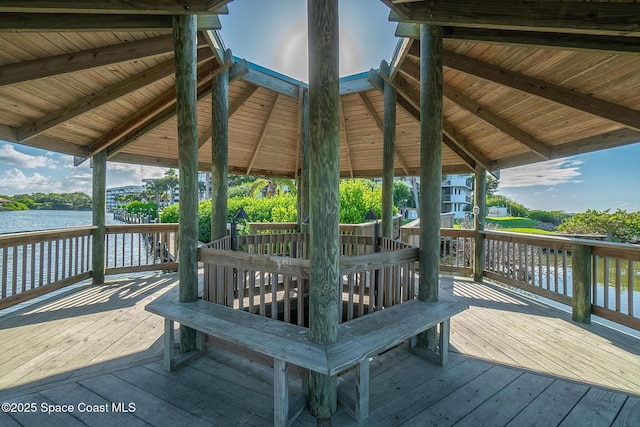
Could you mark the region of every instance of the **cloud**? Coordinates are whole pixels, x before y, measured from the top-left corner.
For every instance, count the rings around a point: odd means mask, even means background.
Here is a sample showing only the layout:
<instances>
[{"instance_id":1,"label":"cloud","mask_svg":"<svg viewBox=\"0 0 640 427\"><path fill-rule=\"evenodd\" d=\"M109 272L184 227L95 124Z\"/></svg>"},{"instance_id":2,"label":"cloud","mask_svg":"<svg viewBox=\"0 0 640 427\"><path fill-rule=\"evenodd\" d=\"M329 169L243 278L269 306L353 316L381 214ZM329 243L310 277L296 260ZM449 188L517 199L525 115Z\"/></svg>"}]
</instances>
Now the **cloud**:
<instances>
[{"instance_id":1,"label":"cloud","mask_svg":"<svg viewBox=\"0 0 640 427\"><path fill-rule=\"evenodd\" d=\"M501 188L545 186L552 187L546 191L553 191L555 186L568 183L578 183L583 181L574 179L581 175L579 166L584 162L570 159L559 159L518 167L512 168L501 171L499 186Z\"/></svg>"},{"instance_id":2,"label":"cloud","mask_svg":"<svg viewBox=\"0 0 640 427\"><path fill-rule=\"evenodd\" d=\"M4 144L0 149L0 161L8 164L32 169L39 168L53 168L57 167L57 164L53 158L53 153L47 152L43 155L39 156L35 156L19 152L15 148L13 144Z\"/></svg>"},{"instance_id":3,"label":"cloud","mask_svg":"<svg viewBox=\"0 0 640 427\"><path fill-rule=\"evenodd\" d=\"M50 193L50 192L59 193L69 190L64 186L62 182L49 176L44 176L37 172L30 175L26 175L20 170L15 167L4 172L0 177L0 193L10 195L25 193L29 194L37 192Z\"/></svg>"},{"instance_id":4,"label":"cloud","mask_svg":"<svg viewBox=\"0 0 640 427\"><path fill-rule=\"evenodd\" d=\"M107 168L107 188L124 186L129 185L142 185L142 179L153 178L158 178L162 177L167 169L153 166L146 166L140 165L109 162Z\"/></svg>"}]
</instances>

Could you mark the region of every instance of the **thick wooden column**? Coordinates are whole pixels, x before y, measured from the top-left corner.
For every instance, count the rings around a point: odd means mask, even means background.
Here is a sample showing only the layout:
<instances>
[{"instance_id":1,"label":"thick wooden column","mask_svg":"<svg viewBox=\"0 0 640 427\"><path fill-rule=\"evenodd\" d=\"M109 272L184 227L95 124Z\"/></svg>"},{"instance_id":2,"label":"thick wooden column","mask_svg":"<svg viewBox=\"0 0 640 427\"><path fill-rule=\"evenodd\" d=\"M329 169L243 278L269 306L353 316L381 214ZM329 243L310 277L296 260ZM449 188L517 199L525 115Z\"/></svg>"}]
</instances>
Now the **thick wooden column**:
<instances>
[{"instance_id":1,"label":"thick wooden column","mask_svg":"<svg viewBox=\"0 0 640 427\"><path fill-rule=\"evenodd\" d=\"M103 284L105 276L105 245L106 201L106 172L107 152L104 150L93 156L92 198L92 222L93 226L98 227L93 231L92 238L92 284Z\"/></svg>"},{"instance_id":2,"label":"thick wooden column","mask_svg":"<svg viewBox=\"0 0 640 427\"><path fill-rule=\"evenodd\" d=\"M393 190L396 129L396 89L390 84L385 81L384 88L384 109L383 136L384 140L383 147L383 167L382 190L382 237L392 238L393 197Z\"/></svg>"},{"instance_id":3,"label":"thick wooden column","mask_svg":"<svg viewBox=\"0 0 640 427\"><path fill-rule=\"evenodd\" d=\"M301 111L301 130L300 134L301 142L301 156L302 160L300 178L300 185L298 191L299 202L298 223L301 231L308 232L308 225L302 223L309 217L310 210L309 207L309 133L309 94L307 89L303 89L303 95Z\"/></svg>"},{"instance_id":4,"label":"thick wooden column","mask_svg":"<svg viewBox=\"0 0 640 427\"><path fill-rule=\"evenodd\" d=\"M197 183L198 165L197 95L196 54L196 17L192 15L173 16L173 31L175 48L177 125L178 131L179 178L180 194L179 249L179 300L183 302L197 300L198 294L197 259L198 225L198 187ZM180 335L180 347L182 353L196 349L196 337L195 330L181 326Z\"/></svg>"},{"instance_id":5,"label":"thick wooden column","mask_svg":"<svg viewBox=\"0 0 640 427\"><path fill-rule=\"evenodd\" d=\"M339 98L339 37L338 0L308 0L309 98L309 125L310 129L309 168L310 212L310 231L309 336L312 343L329 344L337 341L337 333L339 306L339 207L339 181L340 177L339 160L340 103ZM326 420L335 412L337 403L337 385L335 377L311 373L309 377L309 409L320 421Z\"/></svg>"},{"instance_id":6,"label":"thick wooden column","mask_svg":"<svg viewBox=\"0 0 640 427\"><path fill-rule=\"evenodd\" d=\"M437 301L439 296L440 232L442 160L442 132L443 112L442 82L443 68L442 62L443 36L441 27L422 24L420 30L420 107L421 111L420 124L420 204L419 208L420 224L419 244L420 248L419 260L419 300ZM435 351L438 341L435 327L418 336L418 346Z\"/></svg>"},{"instance_id":7,"label":"thick wooden column","mask_svg":"<svg viewBox=\"0 0 640 427\"><path fill-rule=\"evenodd\" d=\"M215 240L227 235L227 210L228 186L228 96L229 72L227 68L212 79L212 164L211 168L212 178L212 207L211 230L211 239Z\"/></svg>"},{"instance_id":8,"label":"thick wooden column","mask_svg":"<svg viewBox=\"0 0 640 427\"><path fill-rule=\"evenodd\" d=\"M592 281L592 258L591 247L577 243L572 243L571 247L572 255L572 276L573 280L572 285L573 289L572 306L572 320L587 324L591 323L591 303Z\"/></svg>"},{"instance_id":9,"label":"thick wooden column","mask_svg":"<svg viewBox=\"0 0 640 427\"><path fill-rule=\"evenodd\" d=\"M479 282L483 280L483 273L485 266L485 238L483 233L485 224L486 212L486 170L481 166L477 165L475 171L475 186L474 195L475 201L474 214L475 236L475 248L473 269L474 273L474 280ZM477 213L475 208L477 206Z\"/></svg>"}]
</instances>

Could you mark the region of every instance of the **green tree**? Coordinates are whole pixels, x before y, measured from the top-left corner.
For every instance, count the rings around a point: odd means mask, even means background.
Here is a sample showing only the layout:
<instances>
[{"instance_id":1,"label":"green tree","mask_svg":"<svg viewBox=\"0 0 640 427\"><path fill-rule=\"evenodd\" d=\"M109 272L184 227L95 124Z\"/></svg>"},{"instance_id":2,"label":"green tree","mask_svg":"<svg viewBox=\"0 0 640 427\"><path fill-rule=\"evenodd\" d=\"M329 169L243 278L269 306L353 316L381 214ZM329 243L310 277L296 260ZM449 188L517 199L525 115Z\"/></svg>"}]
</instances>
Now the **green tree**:
<instances>
[{"instance_id":1,"label":"green tree","mask_svg":"<svg viewBox=\"0 0 640 427\"><path fill-rule=\"evenodd\" d=\"M393 205L399 208L402 207L406 207L409 201L412 196L410 187L404 182L399 180L394 180L393 185Z\"/></svg>"}]
</instances>

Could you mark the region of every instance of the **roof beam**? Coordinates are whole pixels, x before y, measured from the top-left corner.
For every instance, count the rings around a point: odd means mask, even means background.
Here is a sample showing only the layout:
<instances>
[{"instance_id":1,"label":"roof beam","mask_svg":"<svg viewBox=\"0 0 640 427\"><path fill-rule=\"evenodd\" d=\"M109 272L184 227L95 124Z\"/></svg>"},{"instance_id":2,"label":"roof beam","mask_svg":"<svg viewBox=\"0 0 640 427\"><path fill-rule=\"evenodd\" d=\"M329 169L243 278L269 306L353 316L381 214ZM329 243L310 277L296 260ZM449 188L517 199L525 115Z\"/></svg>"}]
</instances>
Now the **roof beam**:
<instances>
[{"instance_id":1,"label":"roof beam","mask_svg":"<svg viewBox=\"0 0 640 427\"><path fill-rule=\"evenodd\" d=\"M0 32L44 32L53 31L57 32L72 31L89 31L93 32L100 31L159 31L172 29L172 17L167 15L111 15L89 14L53 14L31 13L0 13ZM197 15L197 29L202 30L216 30L221 28L221 23L218 15Z\"/></svg>"},{"instance_id":2,"label":"roof beam","mask_svg":"<svg viewBox=\"0 0 640 427\"><path fill-rule=\"evenodd\" d=\"M364 72L359 74L341 78L339 82L339 91L340 95L361 92L373 89L372 84L367 80L368 72Z\"/></svg>"},{"instance_id":3,"label":"roof beam","mask_svg":"<svg viewBox=\"0 0 640 427\"><path fill-rule=\"evenodd\" d=\"M629 129L622 129L616 131L610 132L560 144L552 147L551 159L557 159L595 151L608 149L640 142L640 132ZM536 162L540 160L533 157L531 153L526 154L521 154L498 160L496 163L498 168L502 169L524 165Z\"/></svg>"},{"instance_id":4,"label":"roof beam","mask_svg":"<svg viewBox=\"0 0 640 427\"><path fill-rule=\"evenodd\" d=\"M458 134L450 123L443 117L443 142L457 154L462 151L465 154L461 158L470 169L474 169L476 164L482 165L487 171L491 171L490 162L486 157L479 152L462 136ZM401 91L395 86L398 94L397 101L398 105L416 121L420 123L420 111L418 102L416 101L417 97L416 90L407 88L407 84L402 84L403 90ZM394 79L394 82L403 77L398 73ZM383 74L378 74L382 80L386 81ZM377 83L371 82L375 86Z\"/></svg>"},{"instance_id":5,"label":"roof beam","mask_svg":"<svg viewBox=\"0 0 640 427\"><path fill-rule=\"evenodd\" d=\"M350 178L354 178L350 146L349 141L349 136L346 123L344 112L344 107L341 99L340 102L340 119L342 127L344 131L345 137L345 145L347 153L347 161L349 169L350 174Z\"/></svg>"},{"instance_id":6,"label":"roof beam","mask_svg":"<svg viewBox=\"0 0 640 427\"><path fill-rule=\"evenodd\" d=\"M636 2L566 2L557 0L541 1L506 0L475 0L471 2L466 0L435 0L427 2L405 2L401 0L381 0L392 9L389 19L395 21L422 23L445 26L498 29L520 29L533 31L584 34L599 34L636 36L640 35L640 4Z\"/></svg>"},{"instance_id":7,"label":"roof beam","mask_svg":"<svg viewBox=\"0 0 640 427\"><path fill-rule=\"evenodd\" d=\"M385 135L384 134L383 123L382 121L366 93L362 92L358 94L367 112L374 122L381 136ZM405 175L409 176L409 168L404 158L401 154L397 145L398 144L394 144L394 148L395 154L402 166Z\"/></svg>"},{"instance_id":8,"label":"roof beam","mask_svg":"<svg viewBox=\"0 0 640 427\"><path fill-rule=\"evenodd\" d=\"M463 93L444 83L443 86L443 95L476 117L492 126L501 132L526 146L547 160L550 155L550 148L543 142L531 135L497 114L488 107L482 105ZM401 67L400 71L406 74L412 78L419 81L420 77L419 67L410 61L404 61Z\"/></svg>"},{"instance_id":9,"label":"roof beam","mask_svg":"<svg viewBox=\"0 0 640 427\"><path fill-rule=\"evenodd\" d=\"M444 39L465 42L471 41L490 44L509 45L581 51L598 51L619 54L640 54L640 37L591 35L584 34L579 37L571 34L559 33L544 33L532 31L452 27L443 27ZM419 24L399 22L396 27L395 36L416 39L420 39Z\"/></svg>"},{"instance_id":10,"label":"roof beam","mask_svg":"<svg viewBox=\"0 0 640 427\"><path fill-rule=\"evenodd\" d=\"M40 79L53 76L127 61L136 60L148 57L173 53L173 35L167 35L158 37L92 49L22 62L8 64L0 67L0 86L15 84L31 80Z\"/></svg>"},{"instance_id":11,"label":"roof beam","mask_svg":"<svg viewBox=\"0 0 640 427\"><path fill-rule=\"evenodd\" d=\"M174 58L168 60L118 83L87 96L57 110L53 111L38 119L26 123L17 130L19 140L23 142L48 130L58 125L71 120L84 113L113 101L129 93L140 89L150 84L174 74L175 70ZM210 59L214 55L206 48L199 50L199 62Z\"/></svg>"},{"instance_id":12,"label":"roof beam","mask_svg":"<svg viewBox=\"0 0 640 427\"><path fill-rule=\"evenodd\" d=\"M287 96L298 99L299 98L300 82L297 82L285 76L252 63L249 63L249 72L243 78L244 81L266 88Z\"/></svg>"},{"instance_id":13,"label":"roof beam","mask_svg":"<svg viewBox=\"0 0 640 427\"><path fill-rule=\"evenodd\" d=\"M636 130L640 130L640 111L629 108L566 88L537 78L528 76L454 52L445 50L443 57L444 66L502 85L528 93L571 108L585 112Z\"/></svg>"},{"instance_id":14,"label":"roof beam","mask_svg":"<svg viewBox=\"0 0 640 427\"><path fill-rule=\"evenodd\" d=\"M267 116L255 145L253 154L245 172L245 175L249 175L250 173L258 153L264 140L267 131L280 96L280 93L276 93L275 97L270 106L268 111Z\"/></svg>"},{"instance_id":15,"label":"roof beam","mask_svg":"<svg viewBox=\"0 0 640 427\"><path fill-rule=\"evenodd\" d=\"M54 13L70 13L121 14L158 14L163 15L194 14L229 13L225 6L233 0L183 0L179 1L171 0L137 0L133 1L127 0L33 0L29 1L17 0L3 0L0 4L0 12Z\"/></svg>"}]
</instances>

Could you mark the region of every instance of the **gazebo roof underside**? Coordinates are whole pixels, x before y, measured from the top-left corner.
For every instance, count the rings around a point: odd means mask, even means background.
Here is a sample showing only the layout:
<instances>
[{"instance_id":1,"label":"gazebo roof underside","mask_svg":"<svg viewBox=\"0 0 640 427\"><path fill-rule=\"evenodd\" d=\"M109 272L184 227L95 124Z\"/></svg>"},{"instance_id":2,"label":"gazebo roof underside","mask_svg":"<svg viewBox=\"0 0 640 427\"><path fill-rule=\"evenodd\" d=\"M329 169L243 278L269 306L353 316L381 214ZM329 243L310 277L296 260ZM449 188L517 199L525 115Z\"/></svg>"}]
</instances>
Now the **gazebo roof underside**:
<instances>
[{"instance_id":1,"label":"gazebo roof underside","mask_svg":"<svg viewBox=\"0 0 640 427\"><path fill-rule=\"evenodd\" d=\"M420 68L418 23L427 21L444 26L444 126L443 173L469 172L479 164L489 171L633 143L640 141L640 3L571 2L581 9L619 7L611 25L605 13L580 25L569 18L554 26L538 24L533 10L531 22L507 21L500 5L517 2L484 0L471 7L485 7L485 15L471 9L466 16L445 13L436 8L428 11L425 5L439 2L383 1L391 7L391 19L399 21L397 32L402 38L390 64L383 62L378 69L341 80L341 135L340 166L343 177L376 177L382 175L383 85L392 84L397 90L397 116L395 175L419 175L419 86ZM110 161L173 167L178 165L171 26L172 1L141 2L157 8L152 15L140 15L129 9L92 9L95 2L40 1L35 8L12 6L25 2L1 1L0 14L0 139L85 158L106 149ZM226 13L225 1L190 1L203 26L198 42L198 114L200 170L211 168L211 79L224 68L229 68L229 168L231 173L293 178L301 167L300 136L302 93L307 85L231 56L222 49L217 29L217 13ZM558 13L567 2L539 1L544 13ZM444 2L456 6L460 0Z\"/></svg>"}]
</instances>

